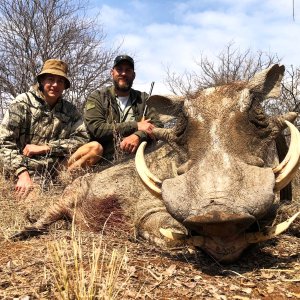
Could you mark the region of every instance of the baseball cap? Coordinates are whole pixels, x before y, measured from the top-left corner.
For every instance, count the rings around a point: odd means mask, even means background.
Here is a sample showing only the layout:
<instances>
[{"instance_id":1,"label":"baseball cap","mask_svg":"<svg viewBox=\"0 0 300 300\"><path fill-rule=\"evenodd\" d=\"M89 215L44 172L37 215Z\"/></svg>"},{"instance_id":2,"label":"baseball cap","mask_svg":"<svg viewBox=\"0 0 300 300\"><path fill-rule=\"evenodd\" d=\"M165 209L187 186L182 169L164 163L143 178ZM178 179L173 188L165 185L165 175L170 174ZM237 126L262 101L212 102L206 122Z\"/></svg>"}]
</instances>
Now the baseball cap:
<instances>
[{"instance_id":1,"label":"baseball cap","mask_svg":"<svg viewBox=\"0 0 300 300\"><path fill-rule=\"evenodd\" d=\"M134 62L133 58L127 55L120 55L115 58L113 68L117 66L120 62L125 61L127 61L132 67L134 70Z\"/></svg>"}]
</instances>

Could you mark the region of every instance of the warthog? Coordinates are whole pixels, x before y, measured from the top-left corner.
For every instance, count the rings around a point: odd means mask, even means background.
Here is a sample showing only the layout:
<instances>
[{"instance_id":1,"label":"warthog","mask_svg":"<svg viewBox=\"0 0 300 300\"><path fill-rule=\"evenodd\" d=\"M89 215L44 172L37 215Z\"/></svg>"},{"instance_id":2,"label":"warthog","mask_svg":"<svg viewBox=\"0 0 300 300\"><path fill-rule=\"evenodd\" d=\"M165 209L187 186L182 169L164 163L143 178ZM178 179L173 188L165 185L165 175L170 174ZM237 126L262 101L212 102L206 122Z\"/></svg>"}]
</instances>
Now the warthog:
<instances>
[{"instance_id":1,"label":"warthog","mask_svg":"<svg viewBox=\"0 0 300 300\"><path fill-rule=\"evenodd\" d=\"M170 114L174 111L178 114L177 123L171 128L156 128L154 132L156 139L161 141L144 157L145 142L141 145L136 155L136 161L130 160L108 168L98 173L86 175L75 180L65 191L60 202L50 208L34 225L21 233L24 235L45 230L49 225L65 216L72 216L76 206L76 221L92 229L100 229L109 213L116 212L110 217L116 220L123 216L129 217L138 235L158 245L169 245L187 243L198 246L220 261L231 261L237 259L245 248L250 244L270 238L286 229L298 214L283 224L272 228L263 228L273 217L275 193L285 187L290 181L298 168L300 151L299 147L300 135L293 123L297 113L289 113L281 116L269 117L263 111L261 103L264 99L278 97L280 93L280 84L284 71L284 66L275 65L255 75L249 82L238 82L204 90L184 101L177 101L159 96L152 96L148 105L155 105L161 113ZM290 148L284 160L275 168L268 164L269 148L287 125L291 132Z\"/></svg>"}]
</instances>

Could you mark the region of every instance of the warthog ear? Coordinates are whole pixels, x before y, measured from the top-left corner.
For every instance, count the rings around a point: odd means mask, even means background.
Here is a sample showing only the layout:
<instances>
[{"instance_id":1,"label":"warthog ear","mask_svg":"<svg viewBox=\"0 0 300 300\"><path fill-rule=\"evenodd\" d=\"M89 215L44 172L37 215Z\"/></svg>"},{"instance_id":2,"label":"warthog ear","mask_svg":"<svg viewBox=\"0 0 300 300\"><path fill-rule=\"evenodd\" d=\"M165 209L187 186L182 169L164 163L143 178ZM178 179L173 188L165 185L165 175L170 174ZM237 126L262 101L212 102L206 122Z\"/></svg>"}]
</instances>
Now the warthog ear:
<instances>
[{"instance_id":1,"label":"warthog ear","mask_svg":"<svg viewBox=\"0 0 300 300\"><path fill-rule=\"evenodd\" d=\"M165 123L177 117L182 109L184 103L184 99L179 97L173 96L169 96L151 95L147 101L147 104L149 108L154 107L157 112L159 115L159 119L163 122Z\"/></svg>"},{"instance_id":2,"label":"warthog ear","mask_svg":"<svg viewBox=\"0 0 300 300\"><path fill-rule=\"evenodd\" d=\"M248 82L246 87L241 93L239 102L241 111L244 112L249 110L251 106L254 99L261 101L265 99L272 98L278 98L280 95L280 84L284 74L285 68L284 66L280 66L276 64L258 73Z\"/></svg>"},{"instance_id":3,"label":"warthog ear","mask_svg":"<svg viewBox=\"0 0 300 300\"><path fill-rule=\"evenodd\" d=\"M280 84L284 74L285 68L284 66L280 66L276 64L267 69L260 72L255 75L249 82L247 86L247 87L250 91L251 92L258 93L262 95L264 99L269 98L276 98L280 96Z\"/></svg>"}]
</instances>

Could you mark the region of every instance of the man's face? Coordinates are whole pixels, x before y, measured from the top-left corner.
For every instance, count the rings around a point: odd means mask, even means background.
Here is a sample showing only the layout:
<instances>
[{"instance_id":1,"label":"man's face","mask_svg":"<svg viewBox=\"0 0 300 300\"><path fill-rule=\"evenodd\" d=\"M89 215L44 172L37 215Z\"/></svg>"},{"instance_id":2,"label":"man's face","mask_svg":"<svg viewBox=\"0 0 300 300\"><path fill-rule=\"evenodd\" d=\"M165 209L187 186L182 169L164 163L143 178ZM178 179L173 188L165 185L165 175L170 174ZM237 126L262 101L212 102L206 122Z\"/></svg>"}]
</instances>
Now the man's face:
<instances>
[{"instance_id":1,"label":"man's face","mask_svg":"<svg viewBox=\"0 0 300 300\"><path fill-rule=\"evenodd\" d=\"M59 97L61 97L62 94L65 88L65 80L62 76L49 74L47 74L42 78L41 83L43 86L43 93L47 101L49 101L52 103L57 101Z\"/></svg>"},{"instance_id":2,"label":"man's face","mask_svg":"<svg viewBox=\"0 0 300 300\"><path fill-rule=\"evenodd\" d=\"M133 82L135 78L135 73L130 63L129 63L125 61L121 62L111 70L111 73L114 85L116 89L117 90L123 92L127 92L131 89Z\"/></svg>"}]
</instances>

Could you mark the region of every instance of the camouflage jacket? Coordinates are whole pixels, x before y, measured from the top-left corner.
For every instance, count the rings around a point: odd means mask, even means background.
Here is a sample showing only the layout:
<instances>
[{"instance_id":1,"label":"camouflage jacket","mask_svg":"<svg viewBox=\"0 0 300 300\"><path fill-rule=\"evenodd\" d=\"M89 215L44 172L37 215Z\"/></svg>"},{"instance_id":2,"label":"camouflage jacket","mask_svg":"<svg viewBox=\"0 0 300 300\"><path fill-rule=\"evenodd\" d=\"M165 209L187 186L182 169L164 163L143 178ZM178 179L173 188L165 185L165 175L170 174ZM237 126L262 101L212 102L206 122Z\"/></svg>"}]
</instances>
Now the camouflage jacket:
<instances>
[{"instance_id":1,"label":"camouflage jacket","mask_svg":"<svg viewBox=\"0 0 300 300\"><path fill-rule=\"evenodd\" d=\"M80 114L74 105L63 99L59 99L53 109L44 101L43 95L36 85L30 88L29 92L18 95L11 103L0 126L0 162L2 163L4 171L17 175L21 172L27 169L30 173L54 166L53 164L75 151L78 147L89 141L90 137L84 124ZM38 145L47 144L51 149L50 153L43 155L37 155L30 158L22 155L22 151L27 144L34 144Z\"/></svg>"},{"instance_id":2,"label":"camouflage jacket","mask_svg":"<svg viewBox=\"0 0 300 300\"><path fill-rule=\"evenodd\" d=\"M140 137L140 141L151 140L146 133L142 131L138 131L138 127L137 122L142 119L148 95L137 90L131 89L129 97L133 115L133 120L122 122L118 105L115 94L114 87L113 86L94 91L88 98L85 106L84 115L84 120L93 140L97 141L103 145L104 151L103 157L111 159L116 149L118 149L118 145L122 138L134 134ZM158 116L154 108L148 108L145 118L150 120L157 127L163 127L163 124L159 121Z\"/></svg>"}]
</instances>

